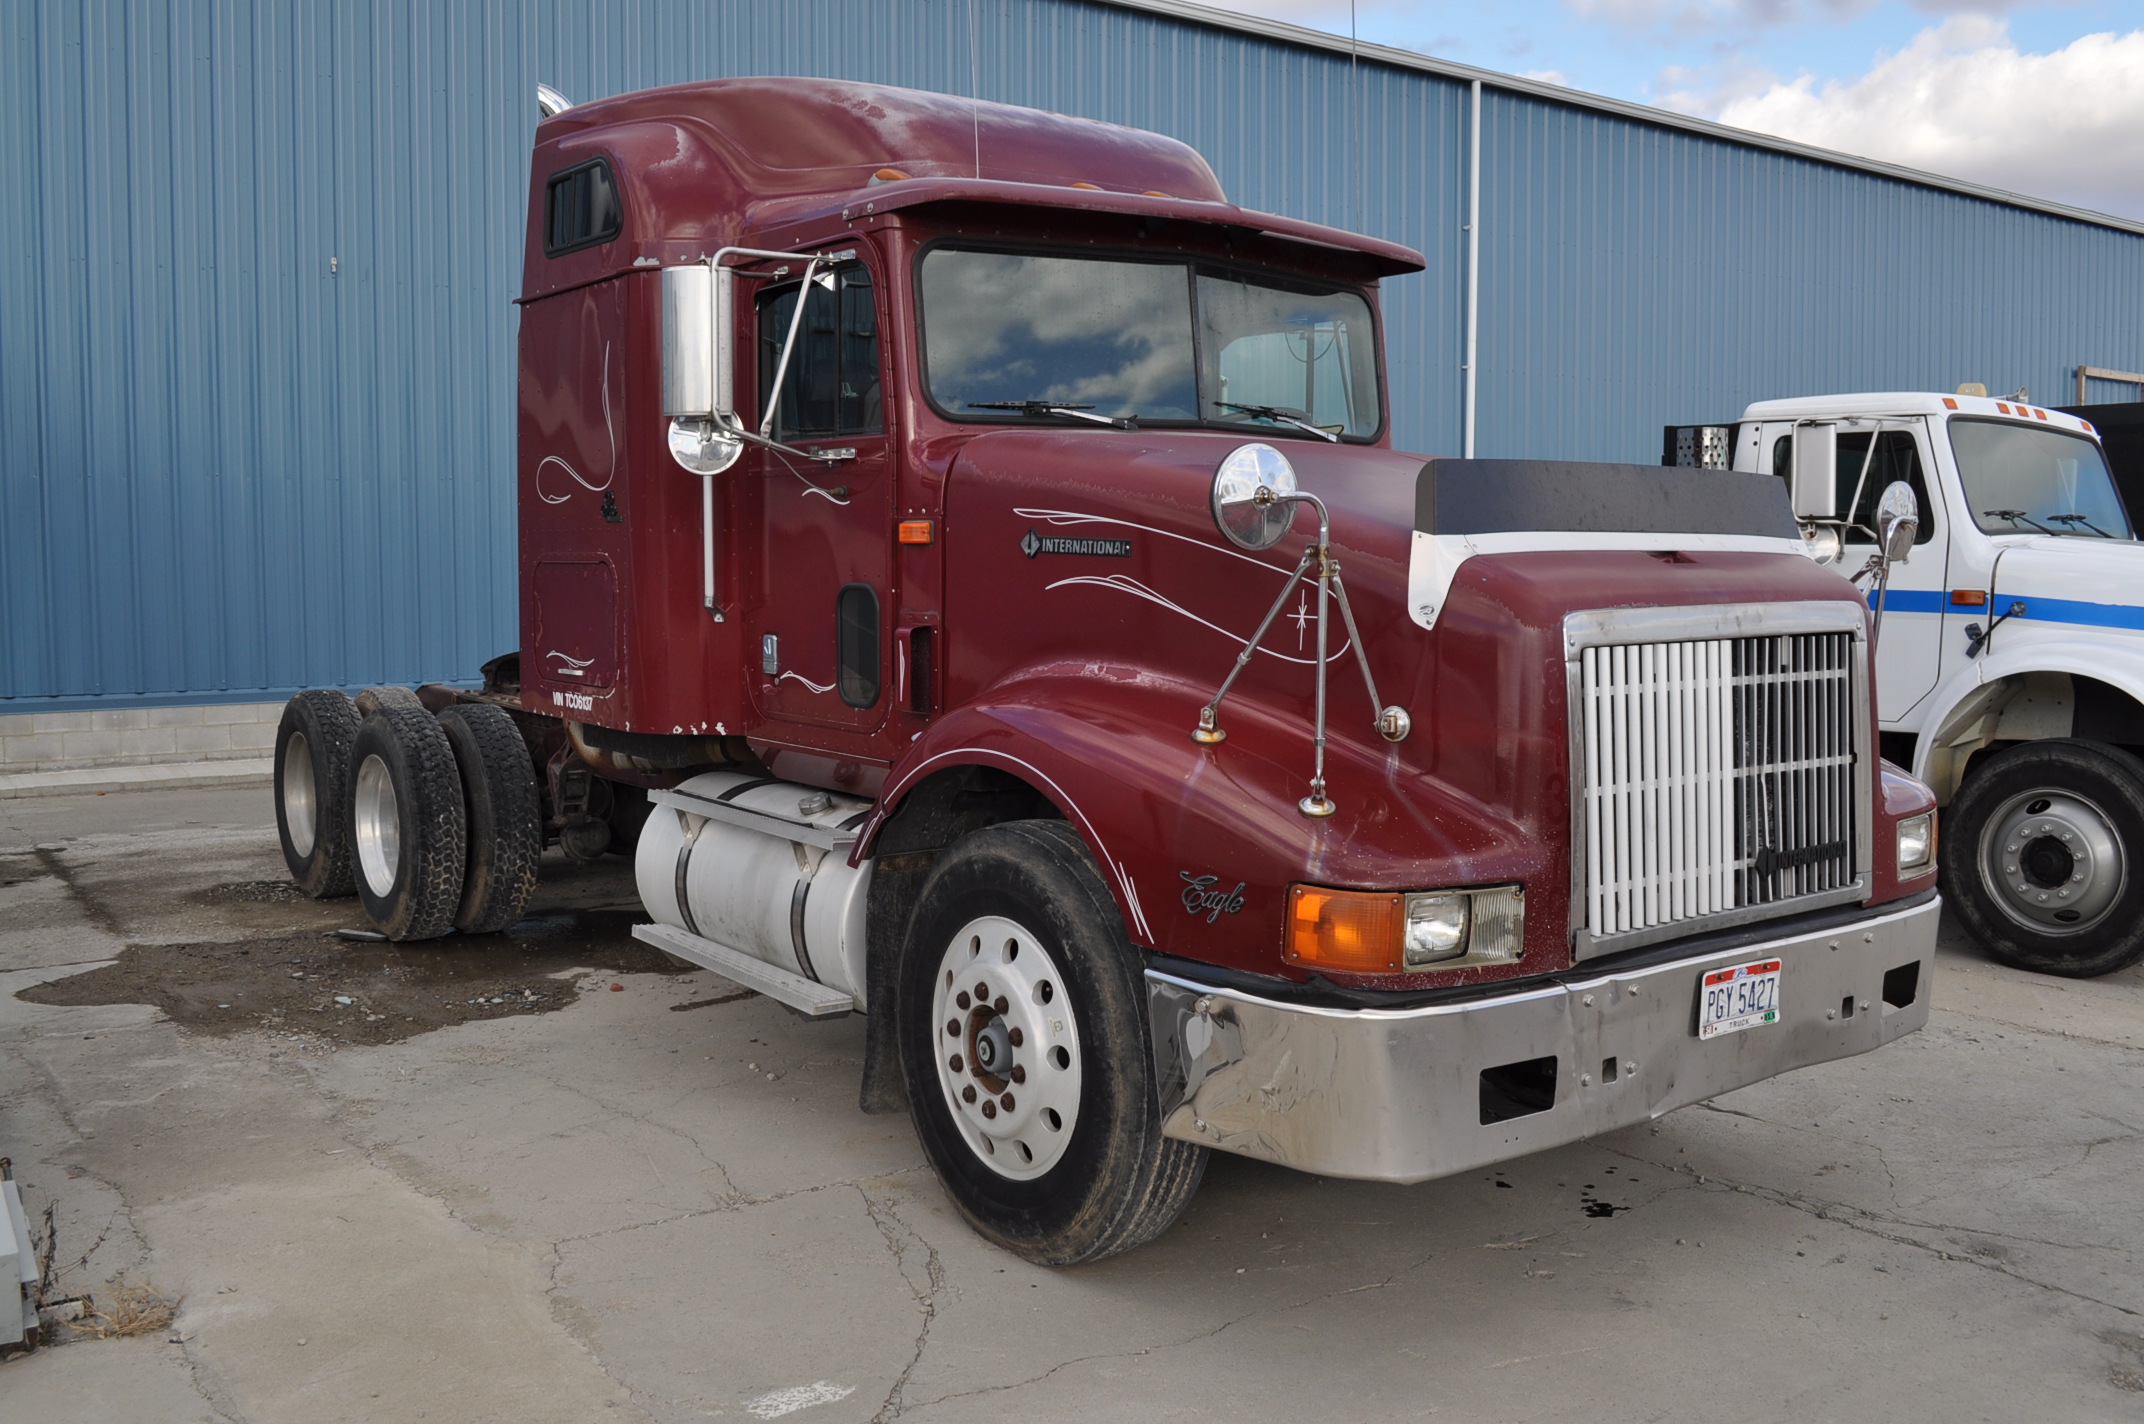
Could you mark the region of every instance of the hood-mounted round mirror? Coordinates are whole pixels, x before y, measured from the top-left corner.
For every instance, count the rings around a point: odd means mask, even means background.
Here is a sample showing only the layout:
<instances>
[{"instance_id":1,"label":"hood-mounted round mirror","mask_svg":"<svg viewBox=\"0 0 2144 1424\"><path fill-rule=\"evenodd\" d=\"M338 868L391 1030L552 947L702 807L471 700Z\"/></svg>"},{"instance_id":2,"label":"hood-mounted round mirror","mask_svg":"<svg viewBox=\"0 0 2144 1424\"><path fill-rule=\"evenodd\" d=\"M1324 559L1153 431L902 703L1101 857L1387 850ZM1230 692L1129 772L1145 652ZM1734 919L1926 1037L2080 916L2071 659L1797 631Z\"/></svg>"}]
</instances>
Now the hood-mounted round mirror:
<instances>
[{"instance_id":1,"label":"hood-mounted round mirror","mask_svg":"<svg viewBox=\"0 0 2144 1424\"><path fill-rule=\"evenodd\" d=\"M1234 546L1253 552L1269 549L1287 534L1296 514L1297 479L1291 464L1280 451L1261 442L1242 445L1225 457L1215 473L1211 495L1212 513L1220 533Z\"/></svg>"}]
</instances>

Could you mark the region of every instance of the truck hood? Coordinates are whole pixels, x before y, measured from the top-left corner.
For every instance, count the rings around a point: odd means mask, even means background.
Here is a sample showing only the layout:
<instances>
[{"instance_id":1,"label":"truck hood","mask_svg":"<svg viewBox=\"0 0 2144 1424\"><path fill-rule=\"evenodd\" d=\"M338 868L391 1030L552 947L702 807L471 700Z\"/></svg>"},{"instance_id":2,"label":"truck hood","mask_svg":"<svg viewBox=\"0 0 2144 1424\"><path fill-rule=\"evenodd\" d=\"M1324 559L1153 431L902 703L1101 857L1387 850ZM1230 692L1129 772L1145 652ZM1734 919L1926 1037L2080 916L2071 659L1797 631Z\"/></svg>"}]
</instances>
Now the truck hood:
<instances>
[{"instance_id":1,"label":"truck hood","mask_svg":"<svg viewBox=\"0 0 2144 1424\"><path fill-rule=\"evenodd\" d=\"M2005 541L1996 562L1990 599L1991 611L1999 614L2017 600L2026 603L2025 618L2039 621L2144 630L2144 542L2064 536L2033 536Z\"/></svg>"}]
</instances>

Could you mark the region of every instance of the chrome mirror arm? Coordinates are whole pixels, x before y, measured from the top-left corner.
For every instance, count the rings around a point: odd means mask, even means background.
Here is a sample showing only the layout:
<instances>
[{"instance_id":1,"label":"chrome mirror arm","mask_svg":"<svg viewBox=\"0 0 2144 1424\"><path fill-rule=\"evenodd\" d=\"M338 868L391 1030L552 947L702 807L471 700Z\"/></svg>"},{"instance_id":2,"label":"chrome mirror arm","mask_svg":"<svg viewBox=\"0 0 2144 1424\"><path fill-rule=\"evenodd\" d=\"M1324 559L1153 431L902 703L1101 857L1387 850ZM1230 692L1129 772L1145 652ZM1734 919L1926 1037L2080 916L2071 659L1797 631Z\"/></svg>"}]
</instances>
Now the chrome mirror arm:
<instances>
[{"instance_id":1,"label":"chrome mirror arm","mask_svg":"<svg viewBox=\"0 0 2144 1424\"><path fill-rule=\"evenodd\" d=\"M1318 541L1306 550L1214 697L1201 709L1193 740L1211 746L1227 739L1218 722L1219 706L1251 659L1291 594L1314 564L1317 571L1316 653L1313 752L1313 773L1308 794L1297 806L1306 817L1324 819L1334 814L1336 807L1327 795L1324 771L1327 730L1330 604L1337 600L1375 716L1374 729L1388 741L1401 741L1411 732L1411 719L1402 707L1382 707L1367 657L1341 577L1340 568L1330 549L1330 512L1316 495L1300 491L1284 495L1262 487L1253 500L1263 507L1284 501L1309 503L1319 514Z\"/></svg>"}]
</instances>

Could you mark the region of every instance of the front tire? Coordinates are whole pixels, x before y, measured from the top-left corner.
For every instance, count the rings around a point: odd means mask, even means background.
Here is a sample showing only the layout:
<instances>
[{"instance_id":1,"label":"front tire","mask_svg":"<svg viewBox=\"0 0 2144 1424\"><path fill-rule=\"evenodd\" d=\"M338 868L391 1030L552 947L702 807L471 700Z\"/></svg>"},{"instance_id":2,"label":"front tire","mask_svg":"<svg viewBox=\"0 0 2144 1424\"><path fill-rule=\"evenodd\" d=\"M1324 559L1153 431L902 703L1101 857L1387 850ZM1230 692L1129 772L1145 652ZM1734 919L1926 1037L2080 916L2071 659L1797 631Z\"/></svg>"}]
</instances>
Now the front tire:
<instances>
[{"instance_id":1,"label":"front tire","mask_svg":"<svg viewBox=\"0 0 2144 1424\"><path fill-rule=\"evenodd\" d=\"M452 748L438 721L421 707L385 703L364 718L354 740L351 763L350 836L358 893L372 922L393 941L435 938L451 928L461 901L466 861L466 824L460 780Z\"/></svg>"},{"instance_id":2,"label":"front tire","mask_svg":"<svg viewBox=\"0 0 2144 1424\"><path fill-rule=\"evenodd\" d=\"M920 1141L956 1207L981 1235L1039 1265L1073 1265L1129 1251L1163 1233L1186 1208L1206 1168L1206 1148L1163 1137L1153 1073L1142 967L1124 932L1121 916L1079 836L1061 822L1025 821L990 827L962 839L940 859L921 892L902 951L894 1013L911 1110Z\"/></svg>"},{"instance_id":3,"label":"front tire","mask_svg":"<svg viewBox=\"0 0 2144 1424\"><path fill-rule=\"evenodd\" d=\"M2099 976L2144 960L2144 762L2118 749L2094 743L2060 739L2026 743L2003 750L1974 770L1945 813L1941 854L1944 890L1972 935L1998 959L2020 968L2070 977Z\"/></svg>"},{"instance_id":4,"label":"front tire","mask_svg":"<svg viewBox=\"0 0 2144 1424\"><path fill-rule=\"evenodd\" d=\"M294 884L311 898L333 898L350 895L356 887L347 835L349 754L360 720L349 696L338 690L310 690L297 693L286 705L275 740L274 788L280 844Z\"/></svg>"}]
</instances>

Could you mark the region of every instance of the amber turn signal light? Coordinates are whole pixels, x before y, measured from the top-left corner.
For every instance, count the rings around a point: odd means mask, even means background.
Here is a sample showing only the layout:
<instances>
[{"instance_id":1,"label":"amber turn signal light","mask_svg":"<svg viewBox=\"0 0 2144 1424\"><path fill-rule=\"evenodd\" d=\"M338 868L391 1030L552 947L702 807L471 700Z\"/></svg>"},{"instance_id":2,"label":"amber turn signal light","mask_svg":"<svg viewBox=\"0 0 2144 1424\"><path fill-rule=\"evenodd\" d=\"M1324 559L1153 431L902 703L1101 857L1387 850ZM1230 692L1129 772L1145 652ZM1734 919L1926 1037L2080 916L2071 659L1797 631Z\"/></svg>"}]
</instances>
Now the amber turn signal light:
<instances>
[{"instance_id":1,"label":"amber turn signal light","mask_svg":"<svg viewBox=\"0 0 2144 1424\"><path fill-rule=\"evenodd\" d=\"M1401 973L1399 958L1403 941L1404 896L1399 894L1340 890L1298 884L1291 887L1287 933L1283 954L1286 963L1309 968L1359 974Z\"/></svg>"},{"instance_id":2,"label":"amber turn signal light","mask_svg":"<svg viewBox=\"0 0 2144 1424\"><path fill-rule=\"evenodd\" d=\"M898 542L904 545L928 545L933 542L934 534L932 520L902 520L898 526Z\"/></svg>"}]
</instances>

